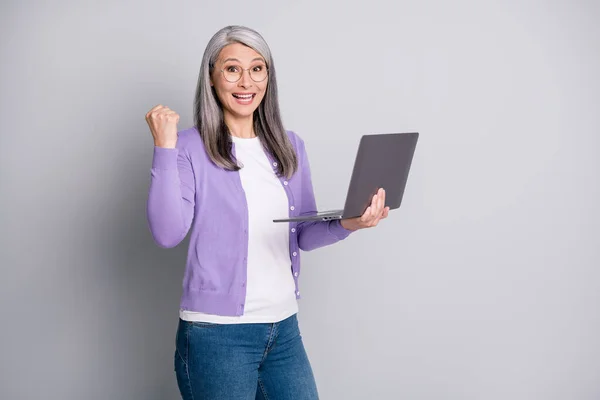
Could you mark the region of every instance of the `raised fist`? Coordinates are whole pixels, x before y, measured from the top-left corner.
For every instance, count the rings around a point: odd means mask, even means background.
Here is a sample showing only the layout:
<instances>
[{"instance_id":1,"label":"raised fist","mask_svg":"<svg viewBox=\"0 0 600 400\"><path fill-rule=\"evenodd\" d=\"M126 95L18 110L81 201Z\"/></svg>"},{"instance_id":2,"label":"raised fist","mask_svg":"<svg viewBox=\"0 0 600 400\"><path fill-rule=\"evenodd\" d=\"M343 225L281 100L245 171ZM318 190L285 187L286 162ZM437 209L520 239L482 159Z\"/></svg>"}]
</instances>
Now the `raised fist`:
<instances>
[{"instance_id":1,"label":"raised fist","mask_svg":"<svg viewBox=\"0 0 600 400\"><path fill-rule=\"evenodd\" d=\"M151 131L154 141L155 146L170 148L175 148L177 141L177 126L179 119L179 115L174 111L165 106L159 104L151 109L146 115L145 118Z\"/></svg>"}]
</instances>

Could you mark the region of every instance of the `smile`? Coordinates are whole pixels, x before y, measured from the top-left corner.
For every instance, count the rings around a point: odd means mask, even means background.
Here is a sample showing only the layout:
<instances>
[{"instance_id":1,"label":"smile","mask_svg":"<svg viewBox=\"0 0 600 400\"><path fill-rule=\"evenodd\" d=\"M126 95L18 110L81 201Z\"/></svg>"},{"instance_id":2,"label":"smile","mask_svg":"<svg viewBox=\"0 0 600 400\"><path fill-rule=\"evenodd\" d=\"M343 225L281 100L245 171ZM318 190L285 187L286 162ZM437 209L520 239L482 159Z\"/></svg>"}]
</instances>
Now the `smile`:
<instances>
[{"instance_id":1,"label":"smile","mask_svg":"<svg viewBox=\"0 0 600 400\"><path fill-rule=\"evenodd\" d=\"M250 104L256 95L256 93L233 93L232 95L236 100L238 103L243 104Z\"/></svg>"}]
</instances>

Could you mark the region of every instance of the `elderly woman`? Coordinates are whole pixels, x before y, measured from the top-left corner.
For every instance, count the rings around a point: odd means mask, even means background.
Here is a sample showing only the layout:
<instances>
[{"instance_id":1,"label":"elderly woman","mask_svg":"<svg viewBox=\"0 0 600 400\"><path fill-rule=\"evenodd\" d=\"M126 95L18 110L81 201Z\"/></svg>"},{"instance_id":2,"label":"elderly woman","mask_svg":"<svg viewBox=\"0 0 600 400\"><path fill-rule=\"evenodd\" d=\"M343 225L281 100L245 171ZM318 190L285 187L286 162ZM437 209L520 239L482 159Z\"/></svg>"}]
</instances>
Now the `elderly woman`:
<instances>
[{"instance_id":1,"label":"elderly woman","mask_svg":"<svg viewBox=\"0 0 600 400\"><path fill-rule=\"evenodd\" d=\"M178 114L164 105L154 106L146 116L154 142L147 210L149 226L154 239L160 247L173 247L179 244L191 229L179 314L174 362L178 385L183 399L296 399L318 399L317 387L298 327L297 315L299 298L300 250L306 251L333 244L346 238L353 231L374 226L389 213L382 188L373 198L371 205L361 217L344 220L274 223L273 219L283 215L294 216L316 210L308 158L303 140L295 133L284 129L280 116L275 67L269 47L260 34L246 27L230 26L219 30L208 43L202 60L195 100L195 127L177 131Z\"/></svg>"}]
</instances>

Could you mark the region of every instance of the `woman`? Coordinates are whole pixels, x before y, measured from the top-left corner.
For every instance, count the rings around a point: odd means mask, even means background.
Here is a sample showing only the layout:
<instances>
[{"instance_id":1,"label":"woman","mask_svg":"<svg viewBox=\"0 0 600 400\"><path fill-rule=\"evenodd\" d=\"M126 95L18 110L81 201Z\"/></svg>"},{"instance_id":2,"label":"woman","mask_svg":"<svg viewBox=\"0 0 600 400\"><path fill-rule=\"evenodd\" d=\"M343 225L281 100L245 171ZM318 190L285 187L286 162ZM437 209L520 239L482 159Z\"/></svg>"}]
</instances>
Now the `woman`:
<instances>
[{"instance_id":1,"label":"woman","mask_svg":"<svg viewBox=\"0 0 600 400\"><path fill-rule=\"evenodd\" d=\"M176 338L175 368L178 385L183 399L317 399L318 395L313 373L302 342L296 317L299 297L300 249L307 251L332 244L346 238L351 232L376 225L387 216L389 208L385 206L385 193L380 190L362 217L344 220L291 223L272 223L273 219L288 215L294 216L316 210L308 160L303 140L294 132L284 130L279 111L275 68L269 47L258 32L245 27L229 26L217 32L209 42L203 56L195 101L195 127L177 131L178 114L163 105L154 106L145 116L155 143L147 208L149 225L155 242L162 247L173 247L180 243L191 229Z\"/></svg>"}]
</instances>

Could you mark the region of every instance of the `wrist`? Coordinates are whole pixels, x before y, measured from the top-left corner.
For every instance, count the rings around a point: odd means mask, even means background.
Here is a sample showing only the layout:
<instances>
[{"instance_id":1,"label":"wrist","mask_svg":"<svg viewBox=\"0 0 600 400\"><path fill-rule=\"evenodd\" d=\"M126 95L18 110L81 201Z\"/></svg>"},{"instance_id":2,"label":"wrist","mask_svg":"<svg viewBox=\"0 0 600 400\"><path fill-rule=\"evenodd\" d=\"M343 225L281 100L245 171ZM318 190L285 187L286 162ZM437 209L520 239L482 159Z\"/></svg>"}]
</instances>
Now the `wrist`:
<instances>
[{"instance_id":1,"label":"wrist","mask_svg":"<svg viewBox=\"0 0 600 400\"><path fill-rule=\"evenodd\" d=\"M169 148L176 148L176 141L155 141L154 144L156 147Z\"/></svg>"},{"instance_id":2,"label":"wrist","mask_svg":"<svg viewBox=\"0 0 600 400\"><path fill-rule=\"evenodd\" d=\"M345 229L351 231L356 231L357 229L357 228L356 224L352 223L355 222L351 219L344 219L340 220L340 225Z\"/></svg>"}]
</instances>

